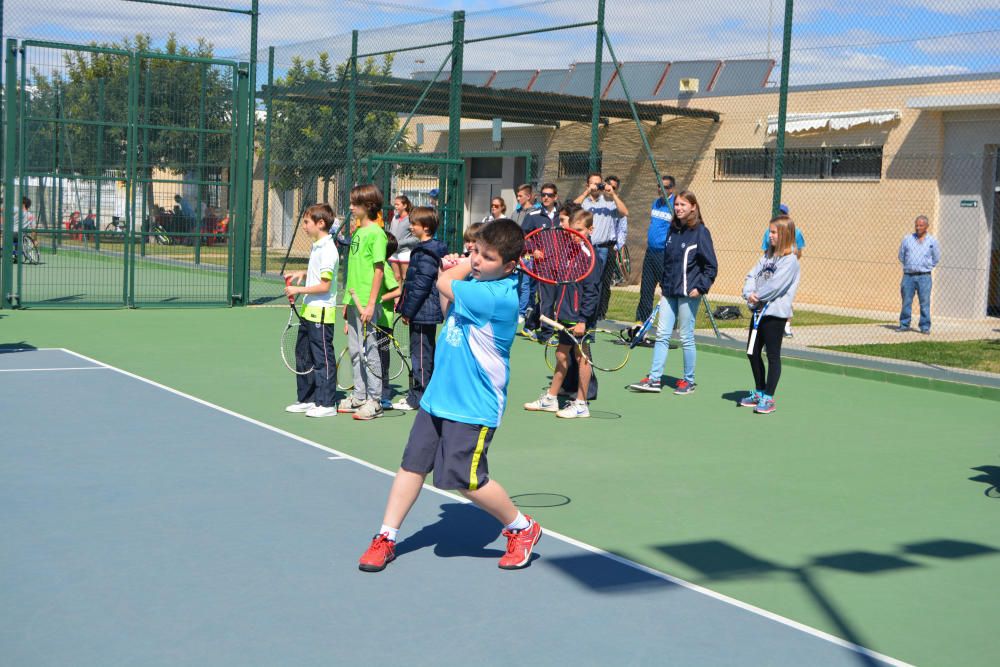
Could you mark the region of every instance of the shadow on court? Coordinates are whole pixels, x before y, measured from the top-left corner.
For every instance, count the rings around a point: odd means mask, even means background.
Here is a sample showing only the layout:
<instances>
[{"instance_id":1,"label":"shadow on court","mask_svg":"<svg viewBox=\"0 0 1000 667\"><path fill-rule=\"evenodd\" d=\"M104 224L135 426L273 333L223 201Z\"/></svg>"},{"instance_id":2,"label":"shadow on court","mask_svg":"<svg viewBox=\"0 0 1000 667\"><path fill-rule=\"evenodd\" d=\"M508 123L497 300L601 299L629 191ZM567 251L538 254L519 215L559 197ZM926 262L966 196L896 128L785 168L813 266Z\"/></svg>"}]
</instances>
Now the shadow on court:
<instances>
[{"instance_id":1,"label":"shadow on court","mask_svg":"<svg viewBox=\"0 0 1000 667\"><path fill-rule=\"evenodd\" d=\"M988 486L984 491L984 495L990 498L1000 498L1000 467L991 465L984 465L971 468L982 473L969 478L972 481L984 483Z\"/></svg>"},{"instance_id":2,"label":"shadow on court","mask_svg":"<svg viewBox=\"0 0 1000 667\"><path fill-rule=\"evenodd\" d=\"M20 342L0 343L0 353L7 353L29 351L37 350L37 348L29 343L22 341Z\"/></svg>"},{"instance_id":3,"label":"shadow on court","mask_svg":"<svg viewBox=\"0 0 1000 667\"><path fill-rule=\"evenodd\" d=\"M496 540L501 528L497 521L471 504L454 503L440 505L439 522L422 527L419 531L399 542L396 551L397 557L428 547L434 547L434 555L441 557L469 557L499 559L503 554L502 550L486 547ZM532 561L539 556L533 553Z\"/></svg>"},{"instance_id":4,"label":"shadow on court","mask_svg":"<svg viewBox=\"0 0 1000 667\"><path fill-rule=\"evenodd\" d=\"M949 539L940 539L901 545L896 553L879 553L861 550L816 556L806 563L798 566L784 565L758 556L722 541L713 541L662 545L653 547L671 558L700 573L704 579L692 582L707 586L714 582L767 577L773 575L791 575L816 606L837 629L837 634L857 646L869 646L865 638L821 588L815 578L815 573L823 568L861 575L874 575L928 566L907 557L914 556L951 560L998 554L1000 550L988 545ZM854 655L859 665L872 666L882 663L859 651Z\"/></svg>"},{"instance_id":5,"label":"shadow on court","mask_svg":"<svg viewBox=\"0 0 1000 667\"><path fill-rule=\"evenodd\" d=\"M749 393L746 389L742 391L733 391L727 392L721 395L720 398L725 401L734 404L738 406L740 400L745 397Z\"/></svg>"}]
</instances>

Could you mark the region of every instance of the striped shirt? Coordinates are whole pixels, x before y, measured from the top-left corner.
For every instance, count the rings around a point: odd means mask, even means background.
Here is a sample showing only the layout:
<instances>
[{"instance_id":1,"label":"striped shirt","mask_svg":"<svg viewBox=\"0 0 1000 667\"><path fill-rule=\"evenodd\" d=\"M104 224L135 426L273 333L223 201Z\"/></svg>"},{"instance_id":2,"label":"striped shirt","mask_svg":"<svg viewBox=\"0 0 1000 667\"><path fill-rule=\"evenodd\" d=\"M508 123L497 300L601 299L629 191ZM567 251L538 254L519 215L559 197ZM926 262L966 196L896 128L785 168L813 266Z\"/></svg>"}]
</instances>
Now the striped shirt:
<instances>
[{"instance_id":1,"label":"striped shirt","mask_svg":"<svg viewBox=\"0 0 1000 667\"><path fill-rule=\"evenodd\" d=\"M898 257L900 262L903 266L903 271L908 274L919 273L929 273L940 262L940 250L939 241L927 232L921 242L914 232L904 237L900 246Z\"/></svg>"},{"instance_id":2,"label":"striped shirt","mask_svg":"<svg viewBox=\"0 0 1000 667\"><path fill-rule=\"evenodd\" d=\"M614 199L606 199L602 194L595 200L588 196L582 203L582 208L593 213L593 230L591 236L591 241L594 246L602 245L613 241L616 248L621 248L625 244L627 233L627 218L620 213Z\"/></svg>"}]
</instances>

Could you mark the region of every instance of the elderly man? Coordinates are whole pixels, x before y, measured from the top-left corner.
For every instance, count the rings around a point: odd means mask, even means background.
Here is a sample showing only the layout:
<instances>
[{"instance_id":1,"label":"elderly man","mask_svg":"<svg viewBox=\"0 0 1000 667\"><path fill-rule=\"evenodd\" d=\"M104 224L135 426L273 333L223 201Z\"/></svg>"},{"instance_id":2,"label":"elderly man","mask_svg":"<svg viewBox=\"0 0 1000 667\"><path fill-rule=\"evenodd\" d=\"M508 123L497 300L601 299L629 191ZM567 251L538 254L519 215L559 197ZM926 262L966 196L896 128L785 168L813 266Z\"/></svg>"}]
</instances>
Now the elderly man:
<instances>
[{"instance_id":1,"label":"elderly man","mask_svg":"<svg viewBox=\"0 0 1000 667\"><path fill-rule=\"evenodd\" d=\"M924 215L919 215L914 221L914 233L904 237L899 249L898 257L903 269L901 285L902 306L898 331L903 332L910 330L912 301L915 291L918 297L920 310L919 329L921 334L929 334L931 326L930 309L930 300L932 285L931 272L940 260L940 248L938 240L928 233L929 219Z\"/></svg>"}]
</instances>

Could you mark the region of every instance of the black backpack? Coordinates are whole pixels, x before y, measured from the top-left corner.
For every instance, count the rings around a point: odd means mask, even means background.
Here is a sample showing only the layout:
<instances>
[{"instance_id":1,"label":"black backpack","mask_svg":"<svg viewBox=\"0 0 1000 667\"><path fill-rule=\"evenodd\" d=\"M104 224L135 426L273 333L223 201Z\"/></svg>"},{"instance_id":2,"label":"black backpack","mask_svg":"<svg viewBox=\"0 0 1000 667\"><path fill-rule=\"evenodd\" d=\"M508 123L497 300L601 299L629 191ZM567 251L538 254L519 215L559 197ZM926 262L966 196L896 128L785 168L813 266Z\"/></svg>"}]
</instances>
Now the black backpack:
<instances>
[{"instance_id":1,"label":"black backpack","mask_svg":"<svg viewBox=\"0 0 1000 667\"><path fill-rule=\"evenodd\" d=\"M727 305L725 306L720 306L716 307L713 313L714 318L720 320L728 320L741 319L743 316L741 309L738 305Z\"/></svg>"}]
</instances>

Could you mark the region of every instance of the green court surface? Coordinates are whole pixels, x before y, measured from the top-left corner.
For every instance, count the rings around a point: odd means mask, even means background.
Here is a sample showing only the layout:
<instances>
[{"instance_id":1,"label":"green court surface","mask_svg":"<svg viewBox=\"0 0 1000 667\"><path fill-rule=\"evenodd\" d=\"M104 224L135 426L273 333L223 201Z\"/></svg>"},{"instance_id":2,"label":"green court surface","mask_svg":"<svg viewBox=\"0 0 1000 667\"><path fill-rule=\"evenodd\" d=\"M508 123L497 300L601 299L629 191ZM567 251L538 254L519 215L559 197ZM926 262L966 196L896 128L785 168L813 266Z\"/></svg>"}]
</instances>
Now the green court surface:
<instances>
[{"instance_id":1,"label":"green court surface","mask_svg":"<svg viewBox=\"0 0 1000 667\"><path fill-rule=\"evenodd\" d=\"M700 347L696 392L690 396L630 394L623 386L645 375L651 351L640 348L624 371L600 376L601 389L590 420L565 421L520 409L548 383L540 346L518 339L513 351L509 409L490 450L491 475L548 528L909 663L945 665L992 665L1000 645L996 630L1000 609L1000 436L1000 410L994 401L786 365L778 395L778 412L764 417L734 406L751 381L746 359ZM343 416L315 421L281 411L294 397L293 378L280 363L277 345L288 311L280 308L192 310L0 311L0 343L5 347L65 347L392 470L397 467L412 415L395 411L374 422L357 422ZM41 396L57 419L60 402L114 401L128 412L129 396ZM383 507L351 507L378 525ZM677 376L682 356L675 349L667 362L667 374Z\"/></svg>"}]
</instances>

